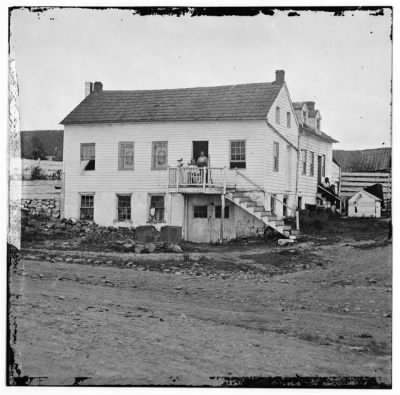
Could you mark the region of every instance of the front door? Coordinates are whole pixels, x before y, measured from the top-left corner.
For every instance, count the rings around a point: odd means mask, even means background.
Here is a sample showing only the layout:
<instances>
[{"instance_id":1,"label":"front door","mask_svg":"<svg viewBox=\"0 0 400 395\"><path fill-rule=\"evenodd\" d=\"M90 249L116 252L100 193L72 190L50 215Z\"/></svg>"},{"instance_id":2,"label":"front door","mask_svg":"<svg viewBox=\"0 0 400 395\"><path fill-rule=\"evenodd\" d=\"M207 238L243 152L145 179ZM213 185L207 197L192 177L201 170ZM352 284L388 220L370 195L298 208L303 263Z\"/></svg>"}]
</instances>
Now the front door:
<instances>
[{"instance_id":1,"label":"front door","mask_svg":"<svg viewBox=\"0 0 400 395\"><path fill-rule=\"evenodd\" d=\"M210 161L208 149L208 141L193 141L193 149L192 151L193 153L192 160L193 158L196 162L199 157L201 152L204 152L204 154L208 159Z\"/></svg>"},{"instance_id":2,"label":"front door","mask_svg":"<svg viewBox=\"0 0 400 395\"><path fill-rule=\"evenodd\" d=\"M319 184L321 183L322 175L322 158L319 154L318 156L318 174L317 183Z\"/></svg>"}]
</instances>

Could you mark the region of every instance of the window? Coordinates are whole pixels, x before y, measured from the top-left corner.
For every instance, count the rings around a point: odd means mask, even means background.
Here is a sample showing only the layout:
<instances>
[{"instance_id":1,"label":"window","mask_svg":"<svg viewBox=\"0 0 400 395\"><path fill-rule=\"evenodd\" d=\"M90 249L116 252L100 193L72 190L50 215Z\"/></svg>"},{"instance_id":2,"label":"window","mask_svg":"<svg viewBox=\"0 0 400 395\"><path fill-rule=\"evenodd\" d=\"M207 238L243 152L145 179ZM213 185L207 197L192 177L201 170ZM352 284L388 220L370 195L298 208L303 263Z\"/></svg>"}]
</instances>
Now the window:
<instances>
[{"instance_id":1,"label":"window","mask_svg":"<svg viewBox=\"0 0 400 395\"><path fill-rule=\"evenodd\" d=\"M130 221L131 219L131 195L117 195L118 202L117 203L117 215L118 221Z\"/></svg>"},{"instance_id":2,"label":"window","mask_svg":"<svg viewBox=\"0 0 400 395\"><path fill-rule=\"evenodd\" d=\"M325 155L322 155L322 177L325 177L325 163L326 159Z\"/></svg>"},{"instance_id":3,"label":"window","mask_svg":"<svg viewBox=\"0 0 400 395\"><path fill-rule=\"evenodd\" d=\"M215 218L221 218L221 214L222 206L215 206ZM224 211L224 218L227 219L229 218L229 206L225 206Z\"/></svg>"},{"instance_id":4,"label":"window","mask_svg":"<svg viewBox=\"0 0 400 395\"><path fill-rule=\"evenodd\" d=\"M230 164L230 168L246 168L246 153L245 140L239 140L237 141L231 141Z\"/></svg>"},{"instance_id":5,"label":"window","mask_svg":"<svg viewBox=\"0 0 400 395\"><path fill-rule=\"evenodd\" d=\"M279 143L275 142L273 144L273 170L277 172L279 171Z\"/></svg>"},{"instance_id":6,"label":"window","mask_svg":"<svg viewBox=\"0 0 400 395\"><path fill-rule=\"evenodd\" d=\"M80 148L81 165L81 169L87 171L95 170L95 143L81 143Z\"/></svg>"},{"instance_id":7,"label":"window","mask_svg":"<svg viewBox=\"0 0 400 395\"><path fill-rule=\"evenodd\" d=\"M151 169L154 170L163 170L167 169L168 165L168 142L164 141L159 141L161 142L152 142L152 165Z\"/></svg>"},{"instance_id":8,"label":"window","mask_svg":"<svg viewBox=\"0 0 400 395\"><path fill-rule=\"evenodd\" d=\"M92 221L94 218L94 195L92 194L81 194L80 197L80 219L83 220L88 220Z\"/></svg>"},{"instance_id":9,"label":"window","mask_svg":"<svg viewBox=\"0 0 400 395\"><path fill-rule=\"evenodd\" d=\"M304 109L303 112L303 124L307 124L307 113Z\"/></svg>"},{"instance_id":10,"label":"window","mask_svg":"<svg viewBox=\"0 0 400 395\"><path fill-rule=\"evenodd\" d=\"M207 218L208 214L208 211L207 206L194 206L193 209L193 217L196 218Z\"/></svg>"},{"instance_id":11,"label":"window","mask_svg":"<svg viewBox=\"0 0 400 395\"><path fill-rule=\"evenodd\" d=\"M271 195L270 198L270 210L272 214L275 214L276 206L276 199L275 195Z\"/></svg>"},{"instance_id":12,"label":"window","mask_svg":"<svg viewBox=\"0 0 400 395\"><path fill-rule=\"evenodd\" d=\"M152 195L150 198L150 213L149 211L150 222L164 222L164 217L165 207L164 196L162 195L157 195L159 196Z\"/></svg>"},{"instance_id":13,"label":"window","mask_svg":"<svg viewBox=\"0 0 400 395\"><path fill-rule=\"evenodd\" d=\"M119 145L119 170L133 170L134 168L134 143L132 142L120 142Z\"/></svg>"},{"instance_id":14,"label":"window","mask_svg":"<svg viewBox=\"0 0 400 395\"><path fill-rule=\"evenodd\" d=\"M307 151L305 150L301 150L302 156L302 174L305 175L306 175L307 163Z\"/></svg>"},{"instance_id":15,"label":"window","mask_svg":"<svg viewBox=\"0 0 400 395\"><path fill-rule=\"evenodd\" d=\"M317 119L317 131L320 131L320 119Z\"/></svg>"},{"instance_id":16,"label":"window","mask_svg":"<svg viewBox=\"0 0 400 395\"><path fill-rule=\"evenodd\" d=\"M314 152L310 152L310 176L314 176Z\"/></svg>"},{"instance_id":17,"label":"window","mask_svg":"<svg viewBox=\"0 0 400 395\"><path fill-rule=\"evenodd\" d=\"M287 112L287 120L286 118L287 123L287 127L290 128L291 128L291 113L289 112Z\"/></svg>"},{"instance_id":18,"label":"window","mask_svg":"<svg viewBox=\"0 0 400 395\"><path fill-rule=\"evenodd\" d=\"M276 107L275 117L276 119L276 123L279 124L280 124L280 107Z\"/></svg>"}]
</instances>

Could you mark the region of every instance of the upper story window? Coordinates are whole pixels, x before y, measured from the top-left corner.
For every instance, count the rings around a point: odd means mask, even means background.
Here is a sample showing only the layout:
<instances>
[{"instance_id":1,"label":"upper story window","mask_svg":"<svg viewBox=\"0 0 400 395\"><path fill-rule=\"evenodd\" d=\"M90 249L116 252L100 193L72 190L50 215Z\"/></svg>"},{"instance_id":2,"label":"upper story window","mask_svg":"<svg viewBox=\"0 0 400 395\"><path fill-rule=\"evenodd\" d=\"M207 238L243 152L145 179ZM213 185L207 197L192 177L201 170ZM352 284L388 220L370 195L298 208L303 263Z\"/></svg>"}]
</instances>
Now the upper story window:
<instances>
[{"instance_id":1,"label":"upper story window","mask_svg":"<svg viewBox=\"0 0 400 395\"><path fill-rule=\"evenodd\" d=\"M279 143L275 142L273 144L273 170L277 172L279 171Z\"/></svg>"},{"instance_id":2,"label":"upper story window","mask_svg":"<svg viewBox=\"0 0 400 395\"><path fill-rule=\"evenodd\" d=\"M322 170L321 168L322 177L325 177L326 169L326 156L324 155L322 155Z\"/></svg>"},{"instance_id":3,"label":"upper story window","mask_svg":"<svg viewBox=\"0 0 400 395\"><path fill-rule=\"evenodd\" d=\"M278 105L276 108L275 115L276 120L275 118L275 120L277 124L280 124L280 108Z\"/></svg>"},{"instance_id":4,"label":"upper story window","mask_svg":"<svg viewBox=\"0 0 400 395\"><path fill-rule=\"evenodd\" d=\"M87 171L95 170L95 143L81 143L80 148L81 169Z\"/></svg>"},{"instance_id":5,"label":"upper story window","mask_svg":"<svg viewBox=\"0 0 400 395\"><path fill-rule=\"evenodd\" d=\"M246 141L244 140L237 140L235 141L231 141L230 144L230 168L246 168Z\"/></svg>"},{"instance_id":6,"label":"upper story window","mask_svg":"<svg viewBox=\"0 0 400 395\"><path fill-rule=\"evenodd\" d=\"M287 114L286 120L287 124L287 128L291 128L291 114L292 113L288 112L287 112L286 116Z\"/></svg>"},{"instance_id":7,"label":"upper story window","mask_svg":"<svg viewBox=\"0 0 400 395\"><path fill-rule=\"evenodd\" d=\"M121 170L133 170L134 168L134 143L132 142L120 142L119 145L119 165L118 169Z\"/></svg>"},{"instance_id":8,"label":"upper story window","mask_svg":"<svg viewBox=\"0 0 400 395\"><path fill-rule=\"evenodd\" d=\"M307 111L303 110L303 124L307 124Z\"/></svg>"},{"instance_id":9,"label":"upper story window","mask_svg":"<svg viewBox=\"0 0 400 395\"><path fill-rule=\"evenodd\" d=\"M163 170L167 169L168 165L168 142L166 141L156 141L152 142L152 165L151 169L154 170Z\"/></svg>"},{"instance_id":10,"label":"upper story window","mask_svg":"<svg viewBox=\"0 0 400 395\"><path fill-rule=\"evenodd\" d=\"M317 130L320 131L320 119L317 119Z\"/></svg>"},{"instance_id":11,"label":"upper story window","mask_svg":"<svg viewBox=\"0 0 400 395\"><path fill-rule=\"evenodd\" d=\"M301 151L302 155L302 174L305 175L306 175L307 163L307 151L305 150L303 150Z\"/></svg>"}]
</instances>

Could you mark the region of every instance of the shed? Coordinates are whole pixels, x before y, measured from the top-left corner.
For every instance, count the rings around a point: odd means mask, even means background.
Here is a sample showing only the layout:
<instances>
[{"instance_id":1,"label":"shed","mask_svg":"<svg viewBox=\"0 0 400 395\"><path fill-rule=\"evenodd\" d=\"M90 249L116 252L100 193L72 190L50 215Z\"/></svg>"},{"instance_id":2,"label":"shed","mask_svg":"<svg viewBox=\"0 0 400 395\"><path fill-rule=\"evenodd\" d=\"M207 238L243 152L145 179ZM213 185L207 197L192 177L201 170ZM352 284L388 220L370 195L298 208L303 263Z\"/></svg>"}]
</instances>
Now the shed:
<instances>
[{"instance_id":1,"label":"shed","mask_svg":"<svg viewBox=\"0 0 400 395\"><path fill-rule=\"evenodd\" d=\"M348 202L348 215L351 217L372 217L381 218L381 199L370 193L364 190L360 190L351 197Z\"/></svg>"}]
</instances>

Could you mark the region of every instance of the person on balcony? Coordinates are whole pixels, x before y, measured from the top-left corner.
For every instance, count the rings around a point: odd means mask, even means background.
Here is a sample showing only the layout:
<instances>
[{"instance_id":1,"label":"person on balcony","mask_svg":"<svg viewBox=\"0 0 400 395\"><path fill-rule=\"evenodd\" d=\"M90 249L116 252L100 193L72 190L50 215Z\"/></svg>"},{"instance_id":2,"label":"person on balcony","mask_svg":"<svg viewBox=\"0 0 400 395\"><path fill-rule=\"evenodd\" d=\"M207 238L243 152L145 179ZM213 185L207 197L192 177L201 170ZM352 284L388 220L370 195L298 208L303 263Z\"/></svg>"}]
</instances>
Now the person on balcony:
<instances>
[{"instance_id":1,"label":"person on balcony","mask_svg":"<svg viewBox=\"0 0 400 395\"><path fill-rule=\"evenodd\" d=\"M202 152L201 150L200 155L197 160L197 165L199 168L203 167L207 167L208 165L208 160L207 155L206 157L203 150Z\"/></svg>"}]
</instances>

